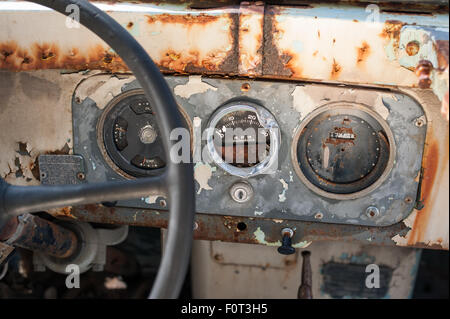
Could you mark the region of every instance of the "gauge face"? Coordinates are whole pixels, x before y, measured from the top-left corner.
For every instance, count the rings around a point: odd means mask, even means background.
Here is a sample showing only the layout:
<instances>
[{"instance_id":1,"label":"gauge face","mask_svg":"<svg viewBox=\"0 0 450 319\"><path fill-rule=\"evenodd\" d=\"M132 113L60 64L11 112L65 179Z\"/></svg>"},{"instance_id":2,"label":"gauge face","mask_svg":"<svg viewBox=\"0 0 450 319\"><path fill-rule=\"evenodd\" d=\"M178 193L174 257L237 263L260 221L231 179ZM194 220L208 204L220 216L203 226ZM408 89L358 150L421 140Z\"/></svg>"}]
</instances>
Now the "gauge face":
<instances>
[{"instance_id":1,"label":"gauge face","mask_svg":"<svg viewBox=\"0 0 450 319\"><path fill-rule=\"evenodd\" d=\"M141 90L133 90L120 95L112 101L105 110L101 119L103 140L107 154L114 164L121 170L130 175L135 177L153 175L160 169L164 168L166 164L164 151L155 113L153 108L144 95Z\"/></svg>"},{"instance_id":2,"label":"gauge face","mask_svg":"<svg viewBox=\"0 0 450 319\"><path fill-rule=\"evenodd\" d=\"M259 122L257 114L253 111L247 110L237 110L229 113L220 119L217 123L214 129L214 146L218 154L221 154L222 159L233 166L238 167L252 167L263 161L269 155L270 149L270 136L269 129L264 128L262 124Z\"/></svg>"},{"instance_id":3,"label":"gauge face","mask_svg":"<svg viewBox=\"0 0 450 319\"><path fill-rule=\"evenodd\" d=\"M393 138L389 128L382 118L368 109L356 107L342 107L324 108L317 110L305 120L299 128L294 139L293 159L296 172L306 185L320 194L337 195L355 194L368 189L381 181L382 176L386 174L393 161Z\"/></svg>"},{"instance_id":4,"label":"gauge face","mask_svg":"<svg viewBox=\"0 0 450 319\"><path fill-rule=\"evenodd\" d=\"M260 174L268 171L274 166L278 155L279 141L279 128L273 116L263 107L254 103L246 102L234 102L223 106L216 111L211 118L208 128L208 148L213 159L218 165L231 174L244 177Z\"/></svg>"}]
</instances>

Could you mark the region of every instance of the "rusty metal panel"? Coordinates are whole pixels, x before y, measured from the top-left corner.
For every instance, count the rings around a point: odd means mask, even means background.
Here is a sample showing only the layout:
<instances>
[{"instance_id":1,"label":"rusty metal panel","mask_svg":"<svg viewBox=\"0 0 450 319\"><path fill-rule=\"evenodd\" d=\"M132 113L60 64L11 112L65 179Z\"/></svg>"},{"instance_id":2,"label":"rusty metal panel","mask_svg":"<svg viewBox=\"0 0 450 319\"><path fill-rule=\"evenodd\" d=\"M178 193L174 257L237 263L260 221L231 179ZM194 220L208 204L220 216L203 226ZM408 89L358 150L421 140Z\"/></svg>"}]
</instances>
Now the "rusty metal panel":
<instances>
[{"instance_id":1,"label":"rusty metal panel","mask_svg":"<svg viewBox=\"0 0 450 319\"><path fill-rule=\"evenodd\" d=\"M256 5L242 4L239 17L239 36L238 40L239 46L239 75L245 75L254 76L262 74L263 44L264 5L261 3Z\"/></svg>"},{"instance_id":2,"label":"rusty metal panel","mask_svg":"<svg viewBox=\"0 0 450 319\"><path fill-rule=\"evenodd\" d=\"M168 72L210 72L237 73L238 57L237 40L239 18L238 9L231 7L218 10L188 10L185 5L157 5L147 4L137 5L96 3L102 10L106 11L132 34L145 49L162 70ZM15 2L0 2L0 69L16 70L61 69L81 70L86 69L100 69L118 72L127 70L126 65L107 45L94 34L82 26L78 28L67 28L65 17L33 3Z\"/></svg>"},{"instance_id":3,"label":"rusty metal panel","mask_svg":"<svg viewBox=\"0 0 450 319\"><path fill-rule=\"evenodd\" d=\"M423 204L411 213L403 222L409 229L406 235L397 235L392 238L399 246L411 246L442 249L449 250L449 146L448 123L440 113L440 103L436 96L430 91L407 90L407 92L413 96L424 106L428 123L426 141L422 165L422 170L421 183L420 197Z\"/></svg>"},{"instance_id":4,"label":"rusty metal panel","mask_svg":"<svg viewBox=\"0 0 450 319\"><path fill-rule=\"evenodd\" d=\"M224 216L204 214L196 214L196 219L194 231L194 239L200 239L257 244L276 247L281 245L281 229L288 227L296 231L291 241L294 248L307 248L312 242L321 241L340 241L351 242L355 241L369 244L385 246L392 246L396 244L391 238L397 235L403 236L408 232L408 227L402 223L387 227L378 228L365 226L325 224L320 223L260 218ZM88 205L80 207L73 207L71 214L64 218L100 223L105 223L167 228L169 215L167 211L147 209L134 209L115 207L107 207L100 205Z\"/></svg>"},{"instance_id":5,"label":"rusty metal panel","mask_svg":"<svg viewBox=\"0 0 450 319\"><path fill-rule=\"evenodd\" d=\"M192 3L177 4L145 3L133 4L117 2L113 3L95 2L98 7L107 12L121 24L141 43L164 73L190 73L234 75L291 79L405 86L417 86L417 79L413 69L402 63L403 56L411 51L400 43L400 35L403 27L437 28L448 33L448 14L427 12L418 14L402 12L368 10L362 6L319 4L300 5L291 7L266 5L258 2L236 5L226 2L226 6L209 9L191 9ZM1 1L0 6L0 34L0 68L17 71L55 68L76 70L99 69L117 72L128 70L121 59L101 40L85 28L66 28L66 18L49 10L31 3L16 1ZM448 45L448 39L440 41L433 50L440 51Z\"/></svg>"},{"instance_id":6,"label":"rusty metal panel","mask_svg":"<svg viewBox=\"0 0 450 319\"><path fill-rule=\"evenodd\" d=\"M305 7L292 7L270 6L266 8L265 25L265 43L263 72L264 76L272 76L325 81L331 81L406 86L415 86L417 81L416 77L413 72L402 66L399 60L407 48L399 47L400 31L404 25L410 24L448 28L448 16L439 14L424 16L385 14L373 17L362 7L356 7L316 5Z\"/></svg>"}]
</instances>

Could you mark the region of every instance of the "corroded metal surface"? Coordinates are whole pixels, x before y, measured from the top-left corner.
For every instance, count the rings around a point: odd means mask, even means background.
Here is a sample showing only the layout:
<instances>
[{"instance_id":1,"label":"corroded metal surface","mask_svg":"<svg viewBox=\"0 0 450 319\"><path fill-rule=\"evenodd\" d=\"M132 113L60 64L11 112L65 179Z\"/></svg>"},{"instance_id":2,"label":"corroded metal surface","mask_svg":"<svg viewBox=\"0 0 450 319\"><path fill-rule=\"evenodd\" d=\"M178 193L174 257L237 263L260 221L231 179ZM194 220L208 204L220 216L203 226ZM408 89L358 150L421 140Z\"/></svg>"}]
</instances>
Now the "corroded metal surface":
<instances>
[{"instance_id":1,"label":"corroded metal surface","mask_svg":"<svg viewBox=\"0 0 450 319\"><path fill-rule=\"evenodd\" d=\"M438 51L440 61L445 59L445 48L448 44L448 15L440 13L417 14L377 9L382 11L371 11L362 6L328 5L312 3L308 5L286 6L269 5L257 2L211 8L193 9L189 2L180 4L156 4L96 3L123 25L144 47L163 72L232 75L339 82L409 86L417 86L417 78L412 67L405 66L401 59L417 49L421 56L422 48L414 48L414 45L402 46L401 39L402 28L410 26L447 30L447 37L432 48L433 52ZM35 5L24 2L0 2L0 29L7 31L0 33L0 68L17 71L55 68L76 70L99 69L115 72L128 70L123 62L104 42L84 28L67 28L65 17ZM28 26L17 29L16 25Z\"/></svg>"},{"instance_id":2,"label":"corroded metal surface","mask_svg":"<svg viewBox=\"0 0 450 319\"><path fill-rule=\"evenodd\" d=\"M100 4L101 8L106 11L121 24L136 38L162 70L166 72L196 72L201 73L214 72L237 73L238 59L237 41L239 18L239 8L230 7L219 10L188 10L183 6L170 7L162 5L148 5L142 6L126 4ZM115 72L127 70L126 65L102 40L82 26L78 28L67 28L66 18L59 14L30 3L11 2L9 6L13 6L12 12L7 10L8 3L2 2L0 6L0 51L1 55L0 69L16 70L61 69L81 70L88 69L101 69ZM27 25L27 28L16 28L17 24ZM18 11L18 8L27 8L31 11Z\"/></svg>"},{"instance_id":3,"label":"corroded metal surface","mask_svg":"<svg viewBox=\"0 0 450 319\"><path fill-rule=\"evenodd\" d=\"M315 6L304 8L271 6L266 9L266 27L268 31L265 35L266 47L276 48L270 51L271 56L265 56L266 61L279 61L266 65L264 76L286 76L297 79L309 79L325 81L336 81L384 84L388 85L393 84L404 86L414 86L417 81L415 75L409 70L401 65L400 60L405 49L399 45L400 35L403 25L416 24L423 26L432 26L448 27L448 22L444 22L444 16L434 15L423 17L422 16L381 14L377 16L371 16L362 8Z\"/></svg>"},{"instance_id":4,"label":"corroded metal surface","mask_svg":"<svg viewBox=\"0 0 450 319\"><path fill-rule=\"evenodd\" d=\"M448 123L442 116L439 109L440 103L435 95L430 91L422 92L418 90L406 91L413 96L424 106L428 123L427 126L427 135L422 165L422 176L418 176L421 180L420 194L417 194L421 200L421 205L408 216L403 222L409 229L405 236L397 235L393 238L397 245L406 246L411 246L442 249L449 250L449 146Z\"/></svg>"},{"instance_id":5,"label":"corroded metal surface","mask_svg":"<svg viewBox=\"0 0 450 319\"><path fill-rule=\"evenodd\" d=\"M382 245L395 245L391 238L398 234L405 235L409 229L402 223L383 228L346 225L338 225L309 222L301 222L285 220L277 220L258 218L251 218L197 214L194 235L194 239L202 239L257 244L269 246L281 246L281 237L280 233L283 228L290 228L296 231L291 241L294 248L306 248L311 242L320 241L358 241L369 244ZM123 224L141 226L167 228L168 220L168 215L167 211L155 210L135 209L131 211L127 208L107 207L100 205L89 205L73 209L72 214L77 220L101 223Z\"/></svg>"},{"instance_id":6,"label":"corroded metal surface","mask_svg":"<svg viewBox=\"0 0 450 319\"><path fill-rule=\"evenodd\" d=\"M165 73L210 73L224 76L235 75L301 80L331 81L414 87L419 82L413 68L401 64L399 57L412 56L416 49L413 44L402 47L400 39L402 30L416 23L420 27L435 27L448 30L448 14L423 14L382 12L380 24L366 23L367 14L363 6L352 8L311 5L302 7L256 6L243 5L239 8L228 2L229 7L218 9L192 9L196 7L210 8L210 5L147 5L131 6L133 11L125 12L123 5L106 3L104 7L112 16L120 21L146 48ZM7 72L1 73L0 90L4 98L0 115L5 131L15 128L16 136L1 133L0 140L3 150L0 156L0 173L13 183L39 183L34 173L38 171L35 162L38 154L58 152L67 153L72 150L70 100L74 87L84 77L77 73L61 75L57 70L14 76ZM388 231L355 226L359 231L350 235L337 227L315 223L305 223L306 240L365 240L369 242L442 249L448 249L448 124L439 114L440 103L432 91L407 91L423 105L426 112L427 134L422 176L417 177L421 182L422 209L414 211L405 221L395 225ZM100 40L85 29L65 29L65 18L49 11L28 10L25 3L24 11L6 10L5 2L0 2L0 69L17 71L55 68L76 70L97 69L121 71L126 69L120 59ZM256 224L261 222L255 217L252 235L247 237L215 231L225 223L214 215L203 238L275 245L279 234L278 228L269 236L270 226L258 232ZM434 50L440 70L448 64L448 39L436 41ZM163 221L146 214L147 221L140 225L163 227ZM52 213L59 216L76 217L68 207ZM122 217L132 225L140 214ZM63 109L49 118L43 108L50 108L54 111ZM178 39L177 43L166 43L167 38ZM32 100L36 110L26 107ZM319 66L316 73L310 68L315 65ZM37 116L32 118L25 116L31 112ZM60 28L48 27L61 24ZM198 55L193 49L200 48ZM448 73L442 72L448 80Z\"/></svg>"},{"instance_id":7,"label":"corroded metal surface","mask_svg":"<svg viewBox=\"0 0 450 319\"><path fill-rule=\"evenodd\" d=\"M28 214L17 216L17 222L12 233L5 238L7 244L24 248L40 252L47 255L62 258L70 257L76 250L78 246L78 240L74 232L63 227L34 215Z\"/></svg>"}]
</instances>

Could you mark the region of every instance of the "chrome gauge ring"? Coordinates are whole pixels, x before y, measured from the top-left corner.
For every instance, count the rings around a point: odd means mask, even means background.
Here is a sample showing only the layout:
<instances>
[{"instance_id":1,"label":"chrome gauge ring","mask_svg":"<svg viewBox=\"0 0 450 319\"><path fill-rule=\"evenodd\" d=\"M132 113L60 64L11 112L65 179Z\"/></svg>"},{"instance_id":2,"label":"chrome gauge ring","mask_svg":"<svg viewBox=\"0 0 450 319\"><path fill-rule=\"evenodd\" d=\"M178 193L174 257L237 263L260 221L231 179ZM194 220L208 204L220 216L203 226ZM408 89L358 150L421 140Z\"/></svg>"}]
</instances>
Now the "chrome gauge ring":
<instances>
[{"instance_id":1,"label":"chrome gauge ring","mask_svg":"<svg viewBox=\"0 0 450 319\"><path fill-rule=\"evenodd\" d=\"M253 102L245 101L233 101L222 106L212 115L207 127L207 147L210 155L215 164L230 174L245 178L261 174L269 174L277 169L278 163L278 155L280 144L280 132L278 124L272 114L262 106Z\"/></svg>"}]
</instances>

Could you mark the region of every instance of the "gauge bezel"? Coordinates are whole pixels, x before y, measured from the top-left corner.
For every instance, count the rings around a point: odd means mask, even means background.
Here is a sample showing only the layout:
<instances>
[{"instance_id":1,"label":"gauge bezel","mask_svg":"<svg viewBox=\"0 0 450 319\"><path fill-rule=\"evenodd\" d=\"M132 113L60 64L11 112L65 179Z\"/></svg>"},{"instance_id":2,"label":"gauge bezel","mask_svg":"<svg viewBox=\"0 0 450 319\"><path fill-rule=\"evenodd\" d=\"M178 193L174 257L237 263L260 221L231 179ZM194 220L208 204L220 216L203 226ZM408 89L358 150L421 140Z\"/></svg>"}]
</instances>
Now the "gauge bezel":
<instances>
[{"instance_id":1,"label":"gauge bezel","mask_svg":"<svg viewBox=\"0 0 450 319\"><path fill-rule=\"evenodd\" d=\"M281 142L280 131L278 124L274 116L265 108L259 104L248 101L232 101L220 106L212 115L208 123L206 132L207 148L213 162L225 171L232 175L245 178L262 174L269 174L277 170L278 166L278 154ZM214 130L218 122L225 116L236 111L250 111L255 113L260 124L269 131L270 139L270 148L269 155L261 162L251 167L239 168L224 161L215 148L213 139L214 135Z\"/></svg>"},{"instance_id":2,"label":"gauge bezel","mask_svg":"<svg viewBox=\"0 0 450 319\"><path fill-rule=\"evenodd\" d=\"M107 116L114 107L119 104L122 100L134 95L145 95L142 88L133 88L120 93L108 102L106 106L103 110L97 121L96 131L97 135L97 143L103 158L112 170L123 177L127 179L133 179L146 177L145 175L141 176L135 176L130 174L119 167L109 154L106 148L104 138L104 129L105 121ZM192 124L189 116L183 108L179 104L178 106L179 110L186 122L189 129L190 134L191 152L192 153L193 138L192 129ZM151 170L147 176L152 176L161 175L166 170L166 166Z\"/></svg>"},{"instance_id":3,"label":"gauge bezel","mask_svg":"<svg viewBox=\"0 0 450 319\"><path fill-rule=\"evenodd\" d=\"M387 178L394 166L396 155L396 148L394 136L387 122L376 112L365 105L347 102L333 102L318 107L306 116L297 128L294 135L291 148L291 156L292 164L297 175L307 188L319 195L327 198L339 200L349 200L359 198L365 196L373 191L381 185ZM389 146L389 157L385 169L378 179L364 189L351 193L334 193L323 190L312 183L305 175L301 169L297 153L298 144L303 131L310 122L322 113L330 111L334 113L339 112L348 112L345 114L356 115L361 112L367 114L380 125L386 135Z\"/></svg>"}]
</instances>

